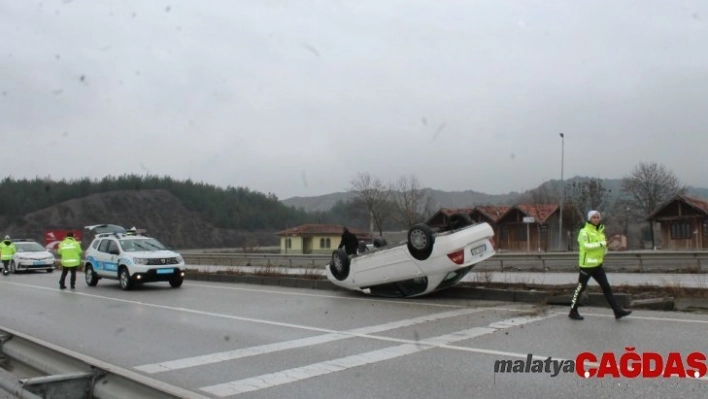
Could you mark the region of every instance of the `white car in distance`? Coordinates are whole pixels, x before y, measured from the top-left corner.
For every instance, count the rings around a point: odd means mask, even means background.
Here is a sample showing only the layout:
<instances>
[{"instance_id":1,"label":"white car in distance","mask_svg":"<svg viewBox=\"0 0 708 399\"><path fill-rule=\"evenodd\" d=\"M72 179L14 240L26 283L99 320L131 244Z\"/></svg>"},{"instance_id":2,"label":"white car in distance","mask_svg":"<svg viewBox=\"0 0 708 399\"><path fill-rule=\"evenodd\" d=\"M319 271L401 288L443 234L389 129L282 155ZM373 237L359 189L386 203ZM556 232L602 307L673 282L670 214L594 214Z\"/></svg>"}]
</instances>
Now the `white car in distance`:
<instances>
[{"instance_id":1,"label":"white car in distance","mask_svg":"<svg viewBox=\"0 0 708 399\"><path fill-rule=\"evenodd\" d=\"M495 251L492 241L494 233L488 223L474 224L467 214L456 214L451 216L447 227L436 232L424 224L417 224L409 229L406 242L391 246L387 245L381 246L372 251L365 251L349 257L341 248L333 252L332 261L325 267L328 280L338 286L378 296L389 297L415 297L448 288L456 284L477 264L493 256Z\"/></svg>"},{"instance_id":2,"label":"white car in distance","mask_svg":"<svg viewBox=\"0 0 708 399\"><path fill-rule=\"evenodd\" d=\"M13 242L17 250L12 260L9 265L9 272L16 273L20 271L24 271L43 270L52 273L56 267L54 255L43 246L35 241L27 239L14 239Z\"/></svg>"}]
</instances>

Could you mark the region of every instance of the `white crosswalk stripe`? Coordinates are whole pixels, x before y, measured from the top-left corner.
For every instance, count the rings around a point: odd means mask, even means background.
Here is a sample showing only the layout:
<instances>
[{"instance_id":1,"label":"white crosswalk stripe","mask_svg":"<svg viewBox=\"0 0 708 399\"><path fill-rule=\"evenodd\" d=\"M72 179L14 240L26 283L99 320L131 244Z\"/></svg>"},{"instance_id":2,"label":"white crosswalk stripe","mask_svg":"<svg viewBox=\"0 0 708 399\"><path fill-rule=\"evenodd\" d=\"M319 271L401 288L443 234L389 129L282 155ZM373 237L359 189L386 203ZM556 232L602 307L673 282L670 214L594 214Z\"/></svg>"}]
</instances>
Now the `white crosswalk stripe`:
<instances>
[{"instance_id":1,"label":"white crosswalk stripe","mask_svg":"<svg viewBox=\"0 0 708 399\"><path fill-rule=\"evenodd\" d=\"M543 316L514 318L493 323L486 327L477 327L441 336L431 338L417 342L409 343L327 361L260 376L199 388L203 391L219 397L225 397L272 387L332 373L408 355L441 346L470 339L491 333L495 331L542 320L555 315L551 314Z\"/></svg>"},{"instance_id":2,"label":"white crosswalk stripe","mask_svg":"<svg viewBox=\"0 0 708 399\"><path fill-rule=\"evenodd\" d=\"M263 345L204 355L152 364L142 365L134 368L140 371L151 374L216 363L231 360L281 351L294 349L321 344L383 332L430 322L443 319L458 317L491 310L496 308L467 308L432 314L373 326L364 327L336 333L331 333L284 342Z\"/></svg>"}]
</instances>

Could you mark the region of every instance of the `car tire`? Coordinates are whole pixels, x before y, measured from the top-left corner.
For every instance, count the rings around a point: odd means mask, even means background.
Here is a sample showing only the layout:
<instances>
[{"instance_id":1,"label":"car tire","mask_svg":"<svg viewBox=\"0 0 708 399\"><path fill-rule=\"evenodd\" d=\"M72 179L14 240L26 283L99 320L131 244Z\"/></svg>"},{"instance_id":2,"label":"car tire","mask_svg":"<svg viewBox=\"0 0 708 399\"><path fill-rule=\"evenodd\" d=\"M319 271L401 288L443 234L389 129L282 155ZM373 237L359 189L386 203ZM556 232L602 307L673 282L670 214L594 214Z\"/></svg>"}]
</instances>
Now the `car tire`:
<instances>
[{"instance_id":1,"label":"car tire","mask_svg":"<svg viewBox=\"0 0 708 399\"><path fill-rule=\"evenodd\" d=\"M330 271L334 278L340 281L345 280L348 276L350 272L350 260L348 256L343 248L340 248L332 252L332 260L329 265Z\"/></svg>"},{"instance_id":2,"label":"car tire","mask_svg":"<svg viewBox=\"0 0 708 399\"><path fill-rule=\"evenodd\" d=\"M11 261L8 267L10 273L17 274L17 270L16 263L13 261Z\"/></svg>"},{"instance_id":3,"label":"car tire","mask_svg":"<svg viewBox=\"0 0 708 399\"><path fill-rule=\"evenodd\" d=\"M48 269L46 271L47 273L51 273L55 270L52 268Z\"/></svg>"},{"instance_id":4,"label":"car tire","mask_svg":"<svg viewBox=\"0 0 708 399\"><path fill-rule=\"evenodd\" d=\"M87 284L87 285L92 287L97 285L98 281L98 277L93 269L91 265L87 265L85 269L85 280Z\"/></svg>"},{"instance_id":5,"label":"car tire","mask_svg":"<svg viewBox=\"0 0 708 399\"><path fill-rule=\"evenodd\" d=\"M462 213L456 213L451 215L448 222L451 230L455 230L463 228L475 224L471 218L468 214Z\"/></svg>"},{"instance_id":6,"label":"car tire","mask_svg":"<svg viewBox=\"0 0 708 399\"><path fill-rule=\"evenodd\" d=\"M409 229L407 236L407 247L411 255L414 258L418 260L425 260L429 258L432 252L434 243L434 235L432 229L428 226L424 224L417 224Z\"/></svg>"},{"instance_id":7,"label":"car tire","mask_svg":"<svg viewBox=\"0 0 708 399\"><path fill-rule=\"evenodd\" d=\"M121 267L119 271L118 278L119 276L119 282L122 289L127 291L132 289L133 287L133 282L131 278L127 268L125 267Z\"/></svg>"},{"instance_id":8,"label":"car tire","mask_svg":"<svg viewBox=\"0 0 708 399\"><path fill-rule=\"evenodd\" d=\"M183 283L184 279L180 277L181 278L174 278L170 280L169 281L170 286L173 288L180 288Z\"/></svg>"}]
</instances>

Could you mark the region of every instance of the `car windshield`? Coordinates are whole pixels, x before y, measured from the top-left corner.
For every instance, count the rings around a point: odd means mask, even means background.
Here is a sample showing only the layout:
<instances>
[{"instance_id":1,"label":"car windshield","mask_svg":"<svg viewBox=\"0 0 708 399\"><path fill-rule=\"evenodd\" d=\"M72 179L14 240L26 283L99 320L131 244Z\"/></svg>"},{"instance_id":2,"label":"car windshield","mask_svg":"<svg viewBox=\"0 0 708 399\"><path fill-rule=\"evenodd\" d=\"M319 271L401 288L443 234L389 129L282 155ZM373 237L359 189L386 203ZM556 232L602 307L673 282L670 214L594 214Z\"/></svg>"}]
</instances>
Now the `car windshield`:
<instances>
[{"instance_id":1,"label":"car windshield","mask_svg":"<svg viewBox=\"0 0 708 399\"><path fill-rule=\"evenodd\" d=\"M123 239L119 241L121 246L123 250L127 252L146 251L156 251L165 250L168 248L157 240L153 238L148 238L144 239Z\"/></svg>"},{"instance_id":2,"label":"car windshield","mask_svg":"<svg viewBox=\"0 0 708 399\"><path fill-rule=\"evenodd\" d=\"M44 247L39 244L35 242L25 242L21 243L15 243L16 249L17 247L17 252L43 252L47 250Z\"/></svg>"}]
</instances>

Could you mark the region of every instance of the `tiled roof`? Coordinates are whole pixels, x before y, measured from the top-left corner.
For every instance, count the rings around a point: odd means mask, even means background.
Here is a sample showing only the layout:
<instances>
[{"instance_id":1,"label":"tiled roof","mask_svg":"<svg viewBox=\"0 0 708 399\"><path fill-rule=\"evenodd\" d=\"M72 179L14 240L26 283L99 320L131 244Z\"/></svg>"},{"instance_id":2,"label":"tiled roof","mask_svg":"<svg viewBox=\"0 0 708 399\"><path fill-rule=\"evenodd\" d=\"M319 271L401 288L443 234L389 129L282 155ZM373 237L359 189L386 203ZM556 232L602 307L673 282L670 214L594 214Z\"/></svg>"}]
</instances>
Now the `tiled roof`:
<instances>
[{"instance_id":1,"label":"tiled roof","mask_svg":"<svg viewBox=\"0 0 708 399\"><path fill-rule=\"evenodd\" d=\"M698 210L708 214L708 201L700 199L694 197L690 197L683 195L678 195L666 202L659 207L647 217L647 220L651 220L664 210L668 206L676 201L682 201Z\"/></svg>"},{"instance_id":2,"label":"tiled roof","mask_svg":"<svg viewBox=\"0 0 708 399\"><path fill-rule=\"evenodd\" d=\"M299 226L277 232L276 235L341 235L343 226L339 225L315 224L305 224ZM350 232L360 237L368 237L369 233L365 231L354 228L348 228Z\"/></svg>"},{"instance_id":3,"label":"tiled roof","mask_svg":"<svg viewBox=\"0 0 708 399\"><path fill-rule=\"evenodd\" d=\"M514 207L519 210L528 216L534 217L538 223L543 223L560 207L556 204L542 204L535 205L523 204L519 204Z\"/></svg>"},{"instance_id":4,"label":"tiled roof","mask_svg":"<svg viewBox=\"0 0 708 399\"><path fill-rule=\"evenodd\" d=\"M510 208L509 206L501 206L487 205L485 206L477 206L473 211L478 211L494 222L498 221Z\"/></svg>"},{"instance_id":5,"label":"tiled roof","mask_svg":"<svg viewBox=\"0 0 708 399\"><path fill-rule=\"evenodd\" d=\"M687 203L692 206L707 213L708 213L708 201L705 200L692 197L682 196L678 196L682 199Z\"/></svg>"}]
</instances>

